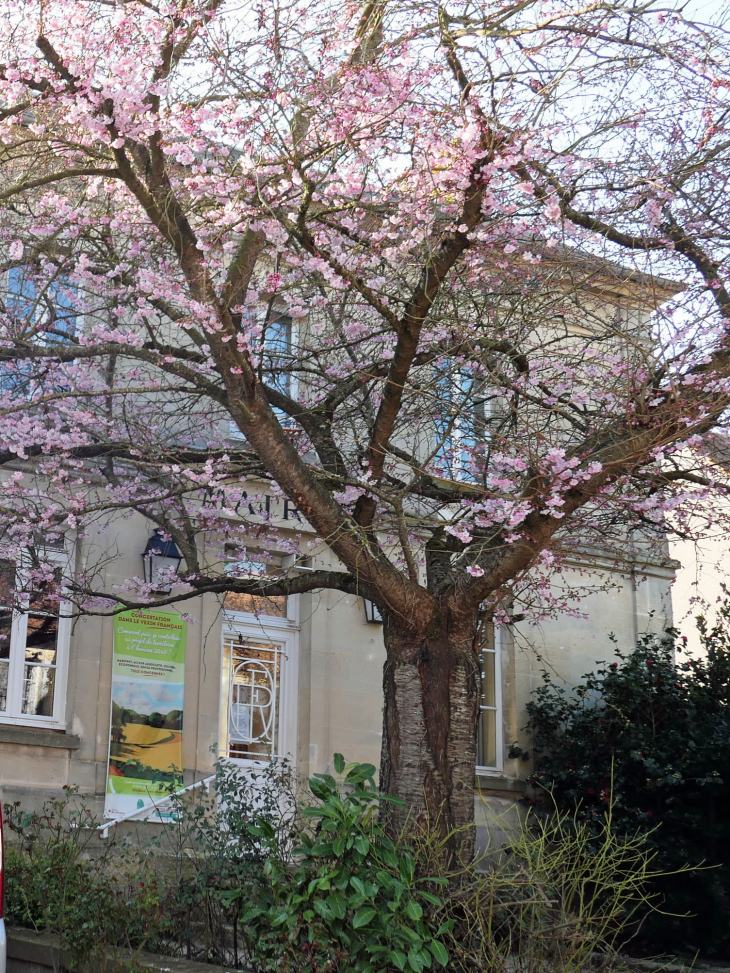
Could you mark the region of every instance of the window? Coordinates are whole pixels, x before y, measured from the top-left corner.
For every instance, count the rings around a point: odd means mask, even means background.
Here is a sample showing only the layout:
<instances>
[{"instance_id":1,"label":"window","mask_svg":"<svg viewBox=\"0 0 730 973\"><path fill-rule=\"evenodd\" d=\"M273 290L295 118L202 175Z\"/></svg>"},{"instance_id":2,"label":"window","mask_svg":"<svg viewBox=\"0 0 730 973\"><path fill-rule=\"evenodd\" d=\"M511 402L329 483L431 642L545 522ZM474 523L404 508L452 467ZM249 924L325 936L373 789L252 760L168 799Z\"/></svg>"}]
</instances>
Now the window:
<instances>
[{"instance_id":1,"label":"window","mask_svg":"<svg viewBox=\"0 0 730 973\"><path fill-rule=\"evenodd\" d=\"M224 609L229 611L249 613L257 616L262 615L287 619L287 596L266 596L236 592L227 592L224 598ZM240 578L253 578L276 574L277 565L257 560L247 552L243 557L240 552L236 553L233 545L227 545L227 554L229 558L225 566L225 573Z\"/></svg>"},{"instance_id":2,"label":"window","mask_svg":"<svg viewBox=\"0 0 730 973\"><path fill-rule=\"evenodd\" d=\"M293 341L293 327L291 319L285 314L268 322L264 327L262 364L265 384L290 397L295 396L296 384L289 369L291 364ZM293 420L281 410L275 407L274 411L282 426L289 426ZM234 422L230 422L229 435L236 438L241 438L242 434Z\"/></svg>"},{"instance_id":3,"label":"window","mask_svg":"<svg viewBox=\"0 0 730 973\"><path fill-rule=\"evenodd\" d=\"M15 321L16 334L21 335L29 332L45 345L62 344L75 334L77 327L77 314L72 301L73 287L65 277L60 277L52 281L40 291L33 278L31 268L20 266L9 269L6 278L6 310ZM8 392L15 397L29 398L33 392L33 364L29 361L5 362L0 369L0 392Z\"/></svg>"},{"instance_id":4,"label":"window","mask_svg":"<svg viewBox=\"0 0 730 973\"><path fill-rule=\"evenodd\" d=\"M57 592L67 558L50 556L55 565L53 581L24 592L26 571L10 560L0 560L0 722L55 724L63 723L66 667L71 623L66 603L58 599Z\"/></svg>"},{"instance_id":5,"label":"window","mask_svg":"<svg viewBox=\"0 0 730 973\"><path fill-rule=\"evenodd\" d=\"M491 626L480 656L481 688L477 740L477 770L497 772L502 769L502 727L501 680L499 631Z\"/></svg>"},{"instance_id":6,"label":"window","mask_svg":"<svg viewBox=\"0 0 730 973\"><path fill-rule=\"evenodd\" d=\"M283 647L275 642L246 637L240 632L235 636L224 637L223 660L223 696L227 703L224 754L228 758L253 761L271 761L281 756L280 747L279 717Z\"/></svg>"},{"instance_id":7,"label":"window","mask_svg":"<svg viewBox=\"0 0 730 973\"><path fill-rule=\"evenodd\" d=\"M474 480L479 478L477 446L486 442L488 434L487 419L489 404L485 398L485 380L468 369L460 369L454 373L450 371L437 375L435 392L437 449L434 462L442 476L454 480Z\"/></svg>"},{"instance_id":8,"label":"window","mask_svg":"<svg viewBox=\"0 0 730 973\"><path fill-rule=\"evenodd\" d=\"M226 625L223 633L219 741L219 756L249 764L275 761L284 757L292 760L296 752L298 636L294 626L279 618L266 619L266 624L242 621L233 614L226 613Z\"/></svg>"},{"instance_id":9,"label":"window","mask_svg":"<svg viewBox=\"0 0 730 973\"><path fill-rule=\"evenodd\" d=\"M263 363L267 383L277 390L286 395L290 395L293 383L290 370L282 370L290 367L292 348L292 320L286 316L282 316L270 322L264 328L264 352Z\"/></svg>"}]
</instances>

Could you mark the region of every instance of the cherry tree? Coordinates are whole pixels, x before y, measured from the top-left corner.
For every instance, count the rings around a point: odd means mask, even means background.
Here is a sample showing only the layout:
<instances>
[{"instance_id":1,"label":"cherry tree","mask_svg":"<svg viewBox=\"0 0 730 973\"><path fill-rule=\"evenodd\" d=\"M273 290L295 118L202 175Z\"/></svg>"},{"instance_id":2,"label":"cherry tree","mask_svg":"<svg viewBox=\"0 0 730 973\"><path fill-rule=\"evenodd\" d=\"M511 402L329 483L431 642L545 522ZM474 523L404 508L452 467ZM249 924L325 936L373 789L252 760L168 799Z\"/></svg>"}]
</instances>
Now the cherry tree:
<instances>
[{"instance_id":1,"label":"cherry tree","mask_svg":"<svg viewBox=\"0 0 730 973\"><path fill-rule=\"evenodd\" d=\"M690 530L685 512L720 501L724 484L693 460L693 448L722 426L730 398L730 297L726 289L730 166L728 45L723 24L690 22L678 4L641 0L443 0L308 4L303 0L1 0L0 5L0 256L7 283L0 328L4 549L26 549L38 530L84 532L128 511L140 512L178 544L185 561L167 598L132 577L123 591L103 591L93 567L73 581L79 611L110 611L228 591L273 596L330 588L371 598L383 614L386 651L381 785L406 801L392 821L429 814L450 830L472 822L480 652L487 624L575 609L554 587L565 560L607 550L627 561L662 545L668 529ZM254 577L244 563L252 535L264 546L275 534L261 497L276 490L338 558L338 570L297 571L306 539L292 542L293 569Z\"/></svg>"}]
</instances>

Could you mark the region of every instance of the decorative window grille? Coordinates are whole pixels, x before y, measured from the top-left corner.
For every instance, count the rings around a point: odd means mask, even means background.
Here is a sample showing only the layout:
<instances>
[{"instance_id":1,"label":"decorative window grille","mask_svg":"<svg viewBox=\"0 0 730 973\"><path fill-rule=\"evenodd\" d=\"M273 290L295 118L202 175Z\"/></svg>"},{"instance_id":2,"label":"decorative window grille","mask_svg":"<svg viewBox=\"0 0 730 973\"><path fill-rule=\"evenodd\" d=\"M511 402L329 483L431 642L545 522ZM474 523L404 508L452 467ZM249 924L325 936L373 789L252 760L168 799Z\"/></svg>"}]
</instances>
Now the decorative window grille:
<instances>
[{"instance_id":1,"label":"decorative window grille","mask_svg":"<svg viewBox=\"0 0 730 973\"><path fill-rule=\"evenodd\" d=\"M240 635L224 638L223 685L225 736L224 756L234 759L253 761L272 761L280 756L279 734L281 670L284 656L282 647L272 642L256 640Z\"/></svg>"},{"instance_id":2,"label":"decorative window grille","mask_svg":"<svg viewBox=\"0 0 730 973\"><path fill-rule=\"evenodd\" d=\"M63 677L70 639L70 619L63 614L64 602L58 599L56 592L62 577L62 565L54 569L54 580L44 587L23 591L23 569L10 560L0 560L0 721L28 723L60 723L63 715Z\"/></svg>"},{"instance_id":3,"label":"decorative window grille","mask_svg":"<svg viewBox=\"0 0 730 973\"><path fill-rule=\"evenodd\" d=\"M502 717L501 706L501 686L498 641L492 628L480 654L481 688L477 741L477 765L479 769L495 771L501 769L501 721Z\"/></svg>"}]
</instances>

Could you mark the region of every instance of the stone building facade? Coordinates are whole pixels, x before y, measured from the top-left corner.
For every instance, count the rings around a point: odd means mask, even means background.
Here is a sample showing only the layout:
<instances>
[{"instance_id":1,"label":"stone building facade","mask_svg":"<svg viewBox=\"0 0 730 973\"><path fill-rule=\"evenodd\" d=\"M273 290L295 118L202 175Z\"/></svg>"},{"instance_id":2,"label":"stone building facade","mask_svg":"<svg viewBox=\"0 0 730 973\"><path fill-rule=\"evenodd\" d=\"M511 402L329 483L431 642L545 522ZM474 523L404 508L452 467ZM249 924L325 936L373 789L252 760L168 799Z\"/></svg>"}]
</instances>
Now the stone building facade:
<instances>
[{"instance_id":1,"label":"stone building facade","mask_svg":"<svg viewBox=\"0 0 730 973\"><path fill-rule=\"evenodd\" d=\"M351 759L378 763L381 737L383 644L381 624L367 619L363 599L330 590L255 603L249 596L203 596L160 610L187 616L182 725L183 780L186 785L210 776L219 756L246 764L287 755L301 777L328 769L335 750ZM35 807L67 785L75 785L100 817L103 813L109 759L114 623L112 617L53 618L31 607L27 613L4 612L11 629L0 655L7 674L7 690L0 700L0 783L4 799ZM606 559L603 578L613 586L581 598L581 617L561 616L533 627L523 623L500 627L483 652L484 693L480 732L479 789L500 805L521 795L530 764L508 759L509 744L522 738L526 703L546 667L572 685L599 660L613 657L612 633L623 647L645 630L661 631L671 621L671 563L643 565L640 573L627 575ZM141 517L119 521L103 532L58 544L54 555L66 571L79 570L105 552L103 587L109 591L130 576L141 576L150 527ZM308 556L303 569L337 567L334 556L325 545L309 546L307 529L289 503L272 495L269 503L282 539L297 538ZM271 691L244 732L235 719L242 696L237 686L258 681ZM45 672L36 673L33 658L45 660ZM277 551L267 551L268 563L276 563ZM574 581L582 584L579 564Z\"/></svg>"}]
</instances>

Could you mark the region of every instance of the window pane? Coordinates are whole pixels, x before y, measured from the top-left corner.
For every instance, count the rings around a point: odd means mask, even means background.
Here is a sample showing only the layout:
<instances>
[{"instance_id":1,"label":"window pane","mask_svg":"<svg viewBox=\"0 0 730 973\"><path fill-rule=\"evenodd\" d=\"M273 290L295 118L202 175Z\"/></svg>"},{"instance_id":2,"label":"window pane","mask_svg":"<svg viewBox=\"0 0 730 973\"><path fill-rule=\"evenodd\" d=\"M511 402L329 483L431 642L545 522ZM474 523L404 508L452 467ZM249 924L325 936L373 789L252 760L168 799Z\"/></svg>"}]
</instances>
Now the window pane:
<instances>
[{"instance_id":1,"label":"window pane","mask_svg":"<svg viewBox=\"0 0 730 973\"><path fill-rule=\"evenodd\" d=\"M24 675L22 709L23 715L31 715L52 717L53 713L53 702L55 683L55 669L36 665L26 665Z\"/></svg>"},{"instance_id":2,"label":"window pane","mask_svg":"<svg viewBox=\"0 0 730 973\"><path fill-rule=\"evenodd\" d=\"M291 374L287 371L281 371L290 364L291 340L291 322L288 318L284 317L268 323L265 328L264 344L266 353L265 357L268 375L267 380L277 390L288 395L291 388Z\"/></svg>"},{"instance_id":3,"label":"window pane","mask_svg":"<svg viewBox=\"0 0 730 973\"><path fill-rule=\"evenodd\" d=\"M53 615L58 615L59 611L58 590L62 577L62 573L60 569L55 569L53 579L40 585L31 593L29 606L32 611L47 613Z\"/></svg>"},{"instance_id":4,"label":"window pane","mask_svg":"<svg viewBox=\"0 0 730 973\"><path fill-rule=\"evenodd\" d=\"M0 606L11 608L14 603L15 571L15 566L13 562L4 560L0 560Z\"/></svg>"},{"instance_id":5,"label":"window pane","mask_svg":"<svg viewBox=\"0 0 730 973\"><path fill-rule=\"evenodd\" d=\"M280 680L281 650L274 645L246 640L226 639L224 647L224 663L228 671L224 676L223 684L226 690L227 725L225 729L227 737L226 755L233 758L261 760L271 760L278 755L279 692Z\"/></svg>"},{"instance_id":6,"label":"window pane","mask_svg":"<svg viewBox=\"0 0 730 973\"><path fill-rule=\"evenodd\" d=\"M286 601L286 596L278 596L266 597L241 593L229 593L224 596L224 608L234 611L247 612L259 615L267 615L282 618L287 618Z\"/></svg>"},{"instance_id":7,"label":"window pane","mask_svg":"<svg viewBox=\"0 0 730 973\"><path fill-rule=\"evenodd\" d=\"M481 767L496 767L497 762L496 743L496 710L483 710L480 715L478 728L477 749L477 765Z\"/></svg>"},{"instance_id":8,"label":"window pane","mask_svg":"<svg viewBox=\"0 0 730 973\"><path fill-rule=\"evenodd\" d=\"M11 268L8 272L8 289L7 302L8 310L17 317L28 321L32 319L37 306L38 297L35 285L31 279L26 275L27 268L18 266Z\"/></svg>"},{"instance_id":9,"label":"window pane","mask_svg":"<svg viewBox=\"0 0 730 973\"><path fill-rule=\"evenodd\" d=\"M11 630L12 620L12 612L8 610L4 610L0 609L0 660L9 659L10 651Z\"/></svg>"},{"instance_id":10,"label":"window pane","mask_svg":"<svg viewBox=\"0 0 730 973\"><path fill-rule=\"evenodd\" d=\"M482 684L481 705L492 707L496 705L495 682L495 653L490 651L481 653L481 680Z\"/></svg>"},{"instance_id":11,"label":"window pane","mask_svg":"<svg viewBox=\"0 0 730 973\"><path fill-rule=\"evenodd\" d=\"M58 626L58 618L50 615L28 614L25 658L27 662L42 663L48 665L56 664L56 657Z\"/></svg>"},{"instance_id":12,"label":"window pane","mask_svg":"<svg viewBox=\"0 0 730 973\"><path fill-rule=\"evenodd\" d=\"M52 282L44 296L44 326L54 333L46 335L46 344L55 344L68 342L68 338L73 336L76 331L76 313L73 302L74 296L74 289L66 277Z\"/></svg>"},{"instance_id":13,"label":"window pane","mask_svg":"<svg viewBox=\"0 0 730 973\"><path fill-rule=\"evenodd\" d=\"M5 711L7 708L7 695L8 677L9 663L0 661L0 711Z\"/></svg>"}]
</instances>

